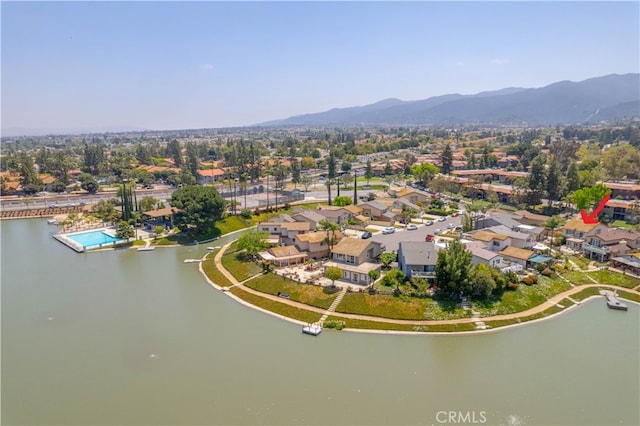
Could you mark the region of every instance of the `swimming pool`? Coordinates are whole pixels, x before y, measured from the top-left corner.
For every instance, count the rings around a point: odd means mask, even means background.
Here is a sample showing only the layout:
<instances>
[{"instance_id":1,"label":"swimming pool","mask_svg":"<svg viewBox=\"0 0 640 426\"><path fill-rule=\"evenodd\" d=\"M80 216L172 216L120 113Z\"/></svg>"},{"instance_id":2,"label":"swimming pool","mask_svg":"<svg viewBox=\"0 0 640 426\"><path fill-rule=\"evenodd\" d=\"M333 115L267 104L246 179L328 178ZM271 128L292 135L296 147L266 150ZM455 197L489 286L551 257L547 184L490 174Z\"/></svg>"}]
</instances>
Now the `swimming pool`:
<instances>
[{"instance_id":1,"label":"swimming pool","mask_svg":"<svg viewBox=\"0 0 640 426\"><path fill-rule=\"evenodd\" d=\"M125 240L116 238L108 234L101 230L96 231L92 231L74 234L70 234L66 236L66 237L87 248L103 245L108 245L123 241Z\"/></svg>"}]
</instances>

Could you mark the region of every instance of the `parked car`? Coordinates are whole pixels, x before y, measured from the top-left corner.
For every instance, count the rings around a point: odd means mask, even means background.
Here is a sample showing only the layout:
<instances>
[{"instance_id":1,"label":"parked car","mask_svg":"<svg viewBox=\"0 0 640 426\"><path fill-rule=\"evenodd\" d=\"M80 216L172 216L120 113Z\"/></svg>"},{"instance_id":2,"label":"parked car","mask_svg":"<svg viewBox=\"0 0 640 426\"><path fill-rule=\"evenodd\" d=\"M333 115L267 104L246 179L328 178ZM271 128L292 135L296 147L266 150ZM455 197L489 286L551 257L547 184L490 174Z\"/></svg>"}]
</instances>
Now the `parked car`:
<instances>
[{"instance_id":1,"label":"parked car","mask_svg":"<svg viewBox=\"0 0 640 426\"><path fill-rule=\"evenodd\" d=\"M361 239L367 239L372 237L372 233L368 231L366 231L361 235Z\"/></svg>"},{"instance_id":2,"label":"parked car","mask_svg":"<svg viewBox=\"0 0 640 426\"><path fill-rule=\"evenodd\" d=\"M391 227L388 227L383 229L382 234L391 234L395 232L395 228Z\"/></svg>"},{"instance_id":3,"label":"parked car","mask_svg":"<svg viewBox=\"0 0 640 426\"><path fill-rule=\"evenodd\" d=\"M434 240L434 235L432 234L427 234L425 238L426 243L427 242L430 242Z\"/></svg>"},{"instance_id":4,"label":"parked car","mask_svg":"<svg viewBox=\"0 0 640 426\"><path fill-rule=\"evenodd\" d=\"M57 204L53 204L49 205L49 208L57 208L60 206Z\"/></svg>"},{"instance_id":5,"label":"parked car","mask_svg":"<svg viewBox=\"0 0 640 426\"><path fill-rule=\"evenodd\" d=\"M431 226L435 223L431 220L429 220L425 222L425 225L427 226Z\"/></svg>"},{"instance_id":6,"label":"parked car","mask_svg":"<svg viewBox=\"0 0 640 426\"><path fill-rule=\"evenodd\" d=\"M437 219L439 221L437 222L442 222L446 221L446 217L443 216Z\"/></svg>"},{"instance_id":7,"label":"parked car","mask_svg":"<svg viewBox=\"0 0 640 426\"><path fill-rule=\"evenodd\" d=\"M443 231L439 228L437 228L434 230L434 234L437 235L441 233Z\"/></svg>"},{"instance_id":8,"label":"parked car","mask_svg":"<svg viewBox=\"0 0 640 426\"><path fill-rule=\"evenodd\" d=\"M456 217L460 214L457 212L456 212L452 214L451 217Z\"/></svg>"},{"instance_id":9,"label":"parked car","mask_svg":"<svg viewBox=\"0 0 640 426\"><path fill-rule=\"evenodd\" d=\"M447 226L448 229L452 229L456 227L455 226L453 223L449 223Z\"/></svg>"},{"instance_id":10,"label":"parked car","mask_svg":"<svg viewBox=\"0 0 640 426\"><path fill-rule=\"evenodd\" d=\"M463 227L459 225L455 227L455 230L458 231L462 231Z\"/></svg>"},{"instance_id":11,"label":"parked car","mask_svg":"<svg viewBox=\"0 0 640 426\"><path fill-rule=\"evenodd\" d=\"M407 230L417 230L417 226L415 224L411 224L406 227Z\"/></svg>"}]
</instances>

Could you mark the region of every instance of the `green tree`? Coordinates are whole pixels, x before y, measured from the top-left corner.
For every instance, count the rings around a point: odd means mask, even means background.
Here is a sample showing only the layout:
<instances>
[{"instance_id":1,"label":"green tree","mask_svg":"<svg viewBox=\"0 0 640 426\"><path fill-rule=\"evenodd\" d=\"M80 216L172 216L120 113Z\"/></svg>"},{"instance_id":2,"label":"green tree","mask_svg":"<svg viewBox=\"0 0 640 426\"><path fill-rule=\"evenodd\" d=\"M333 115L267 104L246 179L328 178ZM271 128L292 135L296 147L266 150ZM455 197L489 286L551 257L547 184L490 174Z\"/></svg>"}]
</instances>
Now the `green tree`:
<instances>
[{"instance_id":1,"label":"green tree","mask_svg":"<svg viewBox=\"0 0 640 426\"><path fill-rule=\"evenodd\" d=\"M174 214L174 224L182 230L190 234L196 234L211 230L217 221L221 219L224 213L224 201L215 188L210 186L187 186L173 191L170 205L180 210Z\"/></svg>"},{"instance_id":2,"label":"green tree","mask_svg":"<svg viewBox=\"0 0 640 426\"><path fill-rule=\"evenodd\" d=\"M442 168L441 169L442 173L447 174L448 174L452 171L453 155L450 144L446 144L443 151L441 155Z\"/></svg>"},{"instance_id":3,"label":"green tree","mask_svg":"<svg viewBox=\"0 0 640 426\"><path fill-rule=\"evenodd\" d=\"M84 173L79 176L79 180L81 184L81 188L91 194L95 194L99 189L99 185L96 180L92 175L87 173Z\"/></svg>"},{"instance_id":4,"label":"green tree","mask_svg":"<svg viewBox=\"0 0 640 426\"><path fill-rule=\"evenodd\" d=\"M167 157L173 159L175 167L180 168L182 165L182 155L181 148L179 142L175 139L171 140L167 146L166 153Z\"/></svg>"},{"instance_id":5,"label":"green tree","mask_svg":"<svg viewBox=\"0 0 640 426\"><path fill-rule=\"evenodd\" d=\"M489 266L482 264L478 264L474 269L471 280L471 287L469 296L475 299L480 299L480 300L488 298L497 287Z\"/></svg>"},{"instance_id":6,"label":"green tree","mask_svg":"<svg viewBox=\"0 0 640 426\"><path fill-rule=\"evenodd\" d=\"M411 172L425 187L431 180L439 171L438 167L430 163L424 163L411 167Z\"/></svg>"},{"instance_id":7,"label":"green tree","mask_svg":"<svg viewBox=\"0 0 640 426\"><path fill-rule=\"evenodd\" d=\"M117 238L127 240L133 237L135 233L134 234L134 230L130 224L126 221L123 220L118 223L115 234Z\"/></svg>"},{"instance_id":8,"label":"green tree","mask_svg":"<svg viewBox=\"0 0 640 426\"><path fill-rule=\"evenodd\" d=\"M398 269L392 269L385 274L382 279L381 282L382 285L390 287L395 287L397 288L405 282L406 278L404 272Z\"/></svg>"},{"instance_id":9,"label":"green tree","mask_svg":"<svg viewBox=\"0 0 640 426\"><path fill-rule=\"evenodd\" d=\"M159 225L154 227L154 230L156 237L160 237L161 235L164 231L164 227Z\"/></svg>"},{"instance_id":10,"label":"green tree","mask_svg":"<svg viewBox=\"0 0 640 426\"><path fill-rule=\"evenodd\" d=\"M21 177L21 184L24 194L30 195L39 192L43 190L44 186L41 180L38 176L35 169L31 156L25 154L21 158L20 166L19 170Z\"/></svg>"},{"instance_id":11,"label":"green tree","mask_svg":"<svg viewBox=\"0 0 640 426\"><path fill-rule=\"evenodd\" d=\"M563 176L562 176L559 163L555 156L551 156L548 167L545 184L546 186L546 191L549 205L551 206L553 201L559 201L565 194L565 184Z\"/></svg>"},{"instance_id":12,"label":"green tree","mask_svg":"<svg viewBox=\"0 0 640 426\"><path fill-rule=\"evenodd\" d=\"M351 198L347 196L336 196L334 200L333 205L338 206L347 206L353 204L353 202Z\"/></svg>"},{"instance_id":13,"label":"green tree","mask_svg":"<svg viewBox=\"0 0 640 426\"><path fill-rule=\"evenodd\" d=\"M243 234L239 237L238 242L238 248L245 251L250 258L255 258L258 253L263 250L270 246L267 241L268 233L263 231L259 231L254 229Z\"/></svg>"},{"instance_id":14,"label":"green tree","mask_svg":"<svg viewBox=\"0 0 640 426\"><path fill-rule=\"evenodd\" d=\"M471 263L472 255L459 240L452 240L446 248L439 251L435 270L437 289L438 293L450 298L456 298L462 295L469 294L471 273Z\"/></svg>"},{"instance_id":15,"label":"green tree","mask_svg":"<svg viewBox=\"0 0 640 426\"><path fill-rule=\"evenodd\" d=\"M469 213L465 213L462 217L461 219L462 225L462 231L465 232L469 232L473 230L473 218Z\"/></svg>"},{"instance_id":16,"label":"green tree","mask_svg":"<svg viewBox=\"0 0 640 426\"><path fill-rule=\"evenodd\" d=\"M160 200L157 199L151 196L146 196L141 199L139 203L139 207L142 212L153 210L154 210L160 201Z\"/></svg>"},{"instance_id":17,"label":"green tree","mask_svg":"<svg viewBox=\"0 0 640 426\"><path fill-rule=\"evenodd\" d=\"M335 285L335 280L339 280L342 276L342 270L338 267L334 266L330 266L325 269L325 277L326 277L332 281L332 286Z\"/></svg>"},{"instance_id":18,"label":"green tree","mask_svg":"<svg viewBox=\"0 0 640 426\"><path fill-rule=\"evenodd\" d=\"M575 162L571 162L567 169L566 182L566 189L568 192L572 192L580 188L580 178L578 174L578 170L577 166Z\"/></svg>"},{"instance_id":19,"label":"green tree","mask_svg":"<svg viewBox=\"0 0 640 426\"><path fill-rule=\"evenodd\" d=\"M545 228L550 230L551 232L551 246L553 246L554 236L555 229L556 229L564 224L564 220L559 216L555 215L546 220L543 224Z\"/></svg>"},{"instance_id":20,"label":"green tree","mask_svg":"<svg viewBox=\"0 0 640 426\"><path fill-rule=\"evenodd\" d=\"M379 276L379 271L375 270L370 270L372 271L369 271L368 275L370 279L370 283L371 281L372 285Z\"/></svg>"},{"instance_id":21,"label":"green tree","mask_svg":"<svg viewBox=\"0 0 640 426\"><path fill-rule=\"evenodd\" d=\"M367 186L371 185L370 184L370 181L373 177L373 173L371 161L372 160L368 159L367 160L365 168L364 176L367 182Z\"/></svg>"},{"instance_id":22,"label":"green tree","mask_svg":"<svg viewBox=\"0 0 640 426\"><path fill-rule=\"evenodd\" d=\"M393 173L393 169L391 166L389 161L387 161L383 170L384 177L385 176L391 176Z\"/></svg>"},{"instance_id":23,"label":"green tree","mask_svg":"<svg viewBox=\"0 0 640 426\"><path fill-rule=\"evenodd\" d=\"M64 192L66 187L66 183L62 180L61 179L57 179L51 184L51 189L53 192L60 193Z\"/></svg>"},{"instance_id":24,"label":"green tree","mask_svg":"<svg viewBox=\"0 0 640 426\"><path fill-rule=\"evenodd\" d=\"M312 157L308 156L302 158L300 162L302 170L306 170L311 169L316 167L316 162Z\"/></svg>"},{"instance_id":25,"label":"green tree","mask_svg":"<svg viewBox=\"0 0 640 426\"><path fill-rule=\"evenodd\" d=\"M389 269L391 264L392 263L396 261L397 261L397 254L394 250L393 252L387 252L381 253L379 257L384 269Z\"/></svg>"},{"instance_id":26,"label":"green tree","mask_svg":"<svg viewBox=\"0 0 640 426\"><path fill-rule=\"evenodd\" d=\"M545 159L543 155L538 155L531 163L531 168L527 184L526 201L528 205L533 206L540 204L541 200L546 188Z\"/></svg>"}]
</instances>

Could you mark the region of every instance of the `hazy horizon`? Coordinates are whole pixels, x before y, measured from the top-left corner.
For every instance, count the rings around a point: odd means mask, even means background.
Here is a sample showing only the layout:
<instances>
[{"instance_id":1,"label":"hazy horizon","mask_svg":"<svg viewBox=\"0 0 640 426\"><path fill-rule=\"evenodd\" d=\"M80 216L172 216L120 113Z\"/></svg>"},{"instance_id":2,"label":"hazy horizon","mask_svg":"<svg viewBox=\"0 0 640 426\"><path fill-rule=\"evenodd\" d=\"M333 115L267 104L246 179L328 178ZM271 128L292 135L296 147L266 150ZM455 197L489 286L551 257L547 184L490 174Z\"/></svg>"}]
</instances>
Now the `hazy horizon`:
<instances>
[{"instance_id":1,"label":"hazy horizon","mask_svg":"<svg viewBox=\"0 0 640 426\"><path fill-rule=\"evenodd\" d=\"M417 100L451 93L470 94L512 87L537 88L563 80L578 81L605 75L640 72L640 5L636 2L412 2L406 3L316 2L238 3L218 2L32 3L2 2L2 136L9 130L101 129L162 130L247 126L297 115L374 103L386 99Z\"/></svg>"}]
</instances>

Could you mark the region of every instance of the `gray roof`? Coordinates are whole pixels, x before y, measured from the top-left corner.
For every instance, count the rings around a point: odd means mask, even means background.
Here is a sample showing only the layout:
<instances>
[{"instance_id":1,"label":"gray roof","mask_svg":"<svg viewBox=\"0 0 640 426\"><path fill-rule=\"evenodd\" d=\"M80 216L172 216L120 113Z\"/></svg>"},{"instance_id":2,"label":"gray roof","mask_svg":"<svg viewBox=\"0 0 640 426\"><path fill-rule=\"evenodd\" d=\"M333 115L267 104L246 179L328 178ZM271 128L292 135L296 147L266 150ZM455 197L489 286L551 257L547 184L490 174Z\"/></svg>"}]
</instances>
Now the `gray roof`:
<instances>
[{"instance_id":1,"label":"gray roof","mask_svg":"<svg viewBox=\"0 0 640 426\"><path fill-rule=\"evenodd\" d=\"M495 226L484 229L500 234L505 235L511 238L519 239L520 240L524 240L529 239L530 235L525 233L514 231L503 225L498 225L500 226Z\"/></svg>"},{"instance_id":2,"label":"gray roof","mask_svg":"<svg viewBox=\"0 0 640 426\"><path fill-rule=\"evenodd\" d=\"M509 213L502 213L492 212L489 217L491 219L495 222L505 226L511 229L521 225L521 223L515 220L513 215Z\"/></svg>"},{"instance_id":3,"label":"gray roof","mask_svg":"<svg viewBox=\"0 0 640 426\"><path fill-rule=\"evenodd\" d=\"M314 210L305 209L301 209L299 210L294 212L293 216L292 217L297 220L296 216L301 216L309 220L316 222L320 222L325 219L325 218L326 217L319 213Z\"/></svg>"},{"instance_id":4,"label":"gray roof","mask_svg":"<svg viewBox=\"0 0 640 426\"><path fill-rule=\"evenodd\" d=\"M384 205L380 203L373 201L369 201L359 204L360 207L364 206L362 205L367 205L374 208L379 210L383 212L387 210L387 207Z\"/></svg>"},{"instance_id":5,"label":"gray roof","mask_svg":"<svg viewBox=\"0 0 640 426\"><path fill-rule=\"evenodd\" d=\"M395 218L396 214L394 212L390 211L385 211L387 212L382 213L382 217L383 216L387 217L391 219Z\"/></svg>"},{"instance_id":6,"label":"gray roof","mask_svg":"<svg viewBox=\"0 0 640 426\"><path fill-rule=\"evenodd\" d=\"M433 242L413 242L401 241L399 244L398 256L400 262L400 255L404 260L404 264L409 265L435 265L437 260L437 252L438 250Z\"/></svg>"},{"instance_id":7,"label":"gray roof","mask_svg":"<svg viewBox=\"0 0 640 426\"><path fill-rule=\"evenodd\" d=\"M399 198L394 200L394 203L402 204L410 208L415 209L419 211L420 209L420 207L413 203L409 201L402 198Z\"/></svg>"},{"instance_id":8,"label":"gray roof","mask_svg":"<svg viewBox=\"0 0 640 426\"><path fill-rule=\"evenodd\" d=\"M465 245L465 246L472 254L472 255L485 260L490 260L496 257L501 256L498 253L488 250L484 247L484 245L478 242L472 242Z\"/></svg>"}]
</instances>

